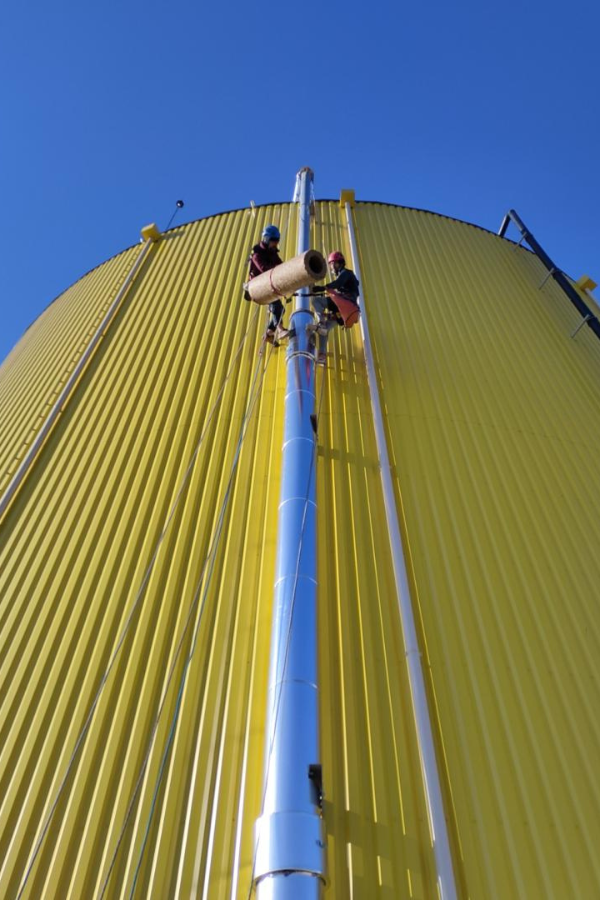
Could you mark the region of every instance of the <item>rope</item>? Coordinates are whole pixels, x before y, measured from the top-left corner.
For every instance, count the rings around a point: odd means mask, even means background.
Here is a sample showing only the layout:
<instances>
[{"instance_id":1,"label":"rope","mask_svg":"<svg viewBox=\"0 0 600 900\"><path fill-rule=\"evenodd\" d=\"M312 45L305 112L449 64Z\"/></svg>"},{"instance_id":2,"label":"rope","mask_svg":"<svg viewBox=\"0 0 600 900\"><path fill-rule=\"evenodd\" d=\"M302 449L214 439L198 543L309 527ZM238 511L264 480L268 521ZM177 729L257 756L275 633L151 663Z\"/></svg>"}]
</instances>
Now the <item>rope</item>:
<instances>
[{"instance_id":1,"label":"rope","mask_svg":"<svg viewBox=\"0 0 600 900\"><path fill-rule=\"evenodd\" d=\"M269 280L270 286L273 292L279 297L285 298L285 293L281 293L278 288L274 285L273 280L273 274L276 268L276 265L273 269L269 270Z\"/></svg>"},{"instance_id":2,"label":"rope","mask_svg":"<svg viewBox=\"0 0 600 900\"><path fill-rule=\"evenodd\" d=\"M268 755L260 811L260 818L264 813L264 808L273 749L279 714L281 698L289 656L289 650L291 642L291 632L294 614L301 556L303 545L306 517L309 504L310 487L316 454L317 442L315 434L307 484L300 536L290 610L289 622L286 637L284 664L276 700L274 721ZM247 895L247 900L250 900L254 885L254 877L257 859L260 836L259 832L254 851L249 889ZM325 376L321 382L321 388L317 413L317 427L320 417L324 390Z\"/></svg>"},{"instance_id":3,"label":"rope","mask_svg":"<svg viewBox=\"0 0 600 900\"><path fill-rule=\"evenodd\" d=\"M149 814L132 885L130 897L134 894L156 804L159 790L167 759L174 736L188 671L195 649L214 567L219 540L221 535L226 511L247 427L260 392L273 350L271 350L260 379L255 395L253 396L260 367L260 358L257 364L250 389L250 397L240 430L240 434L224 498L208 553L204 561L187 617L172 663L151 733L147 751L141 767L117 842L99 896L99 900L104 897L117 857L154 745L154 741L181 649L198 600L207 565L209 569L201 602L199 616L195 627L190 651L185 661L170 729L158 773Z\"/></svg>"},{"instance_id":4,"label":"rope","mask_svg":"<svg viewBox=\"0 0 600 900\"><path fill-rule=\"evenodd\" d=\"M80 747L88 731L101 695L129 629L157 557L158 552L177 507L195 460L234 367L258 314L260 308L258 306L242 339L214 403L185 473L150 562L121 633L115 649L101 680L87 717L81 730L43 827L26 870L16 900L20 900L28 881L57 806L66 784Z\"/></svg>"}]
</instances>

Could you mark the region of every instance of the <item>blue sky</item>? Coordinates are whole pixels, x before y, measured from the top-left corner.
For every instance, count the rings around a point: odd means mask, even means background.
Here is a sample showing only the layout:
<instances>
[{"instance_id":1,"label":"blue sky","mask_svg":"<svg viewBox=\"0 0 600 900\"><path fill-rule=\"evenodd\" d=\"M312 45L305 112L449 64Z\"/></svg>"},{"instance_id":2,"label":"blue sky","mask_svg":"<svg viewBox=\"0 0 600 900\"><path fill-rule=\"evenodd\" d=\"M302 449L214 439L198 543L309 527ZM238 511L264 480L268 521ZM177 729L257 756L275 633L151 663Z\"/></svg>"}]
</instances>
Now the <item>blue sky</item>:
<instances>
[{"instance_id":1,"label":"blue sky","mask_svg":"<svg viewBox=\"0 0 600 900\"><path fill-rule=\"evenodd\" d=\"M140 227L151 220L165 226L179 197L187 204L176 220L182 222L249 204L291 199L295 171L305 164L315 169L317 197L337 197L342 186L355 188L358 199L380 200L429 209L497 230L506 209L514 206L555 262L575 277L586 271L600 281L600 195L598 174L600 69L594 55L600 22L598 0L553 4L539 0L486 4L478 0L360 3L267 3L107 0L103 3L34 1L27 4L5 4L0 19L1 300L0 361L39 312L83 273L138 240Z\"/></svg>"}]
</instances>

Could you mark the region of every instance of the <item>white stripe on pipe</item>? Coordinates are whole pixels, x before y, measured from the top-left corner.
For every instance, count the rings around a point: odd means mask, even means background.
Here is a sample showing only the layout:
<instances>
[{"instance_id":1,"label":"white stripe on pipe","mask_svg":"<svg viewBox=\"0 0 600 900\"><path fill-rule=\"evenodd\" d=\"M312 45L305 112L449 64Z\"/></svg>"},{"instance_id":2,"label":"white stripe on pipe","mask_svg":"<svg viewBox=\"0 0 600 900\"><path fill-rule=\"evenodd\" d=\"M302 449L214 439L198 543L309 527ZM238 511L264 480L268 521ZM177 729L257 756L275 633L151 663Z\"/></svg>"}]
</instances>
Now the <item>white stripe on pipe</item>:
<instances>
[{"instance_id":1,"label":"white stripe on pipe","mask_svg":"<svg viewBox=\"0 0 600 900\"><path fill-rule=\"evenodd\" d=\"M20 465L0 500L0 518L2 517L15 493L32 465L40 449L69 396L85 366L125 295L143 262L153 241L147 240L144 245L121 288L99 326L58 398L54 404L38 435Z\"/></svg>"},{"instance_id":2,"label":"white stripe on pipe","mask_svg":"<svg viewBox=\"0 0 600 900\"><path fill-rule=\"evenodd\" d=\"M441 900L456 900L457 893L435 750L411 599L393 486L392 477L368 326L364 296L361 290L361 315L360 319L379 458L386 514L403 635L424 784ZM345 207L354 270L362 286L362 281L350 204L346 202Z\"/></svg>"}]
</instances>

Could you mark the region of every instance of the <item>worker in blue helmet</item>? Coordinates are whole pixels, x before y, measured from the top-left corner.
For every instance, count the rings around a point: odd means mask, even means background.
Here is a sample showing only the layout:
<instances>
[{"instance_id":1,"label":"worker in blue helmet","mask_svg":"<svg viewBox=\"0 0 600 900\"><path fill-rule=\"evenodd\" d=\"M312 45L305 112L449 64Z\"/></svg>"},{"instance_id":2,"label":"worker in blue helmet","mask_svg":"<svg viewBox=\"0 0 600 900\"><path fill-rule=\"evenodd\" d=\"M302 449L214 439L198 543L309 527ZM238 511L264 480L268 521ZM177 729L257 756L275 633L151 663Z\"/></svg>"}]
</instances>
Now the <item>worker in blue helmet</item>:
<instances>
[{"instance_id":1,"label":"worker in blue helmet","mask_svg":"<svg viewBox=\"0 0 600 900\"><path fill-rule=\"evenodd\" d=\"M282 263L278 250L278 246L280 239L280 230L273 224L266 226L261 235L261 241L253 247L249 262L249 268L248 281L260 274L274 268ZM288 336L288 330L283 326L284 304L278 299L269 304L269 319L265 339L270 342L277 344L281 340ZM244 296L247 301L251 299L246 288Z\"/></svg>"}]
</instances>

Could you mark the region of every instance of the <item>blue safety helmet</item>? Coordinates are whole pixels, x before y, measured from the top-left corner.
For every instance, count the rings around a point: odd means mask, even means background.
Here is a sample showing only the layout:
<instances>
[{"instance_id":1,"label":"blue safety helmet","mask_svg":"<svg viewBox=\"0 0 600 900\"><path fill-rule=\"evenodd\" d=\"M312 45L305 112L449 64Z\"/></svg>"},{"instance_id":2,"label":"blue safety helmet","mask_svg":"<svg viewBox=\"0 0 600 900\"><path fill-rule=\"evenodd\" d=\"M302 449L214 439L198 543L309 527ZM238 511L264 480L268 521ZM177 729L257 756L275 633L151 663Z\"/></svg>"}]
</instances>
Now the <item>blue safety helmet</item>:
<instances>
[{"instance_id":1,"label":"blue safety helmet","mask_svg":"<svg viewBox=\"0 0 600 900\"><path fill-rule=\"evenodd\" d=\"M276 226L272 225L267 225L263 231L261 236L262 240L266 243L273 240L280 241L280 231Z\"/></svg>"}]
</instances>

